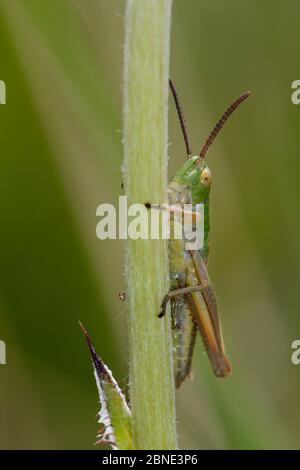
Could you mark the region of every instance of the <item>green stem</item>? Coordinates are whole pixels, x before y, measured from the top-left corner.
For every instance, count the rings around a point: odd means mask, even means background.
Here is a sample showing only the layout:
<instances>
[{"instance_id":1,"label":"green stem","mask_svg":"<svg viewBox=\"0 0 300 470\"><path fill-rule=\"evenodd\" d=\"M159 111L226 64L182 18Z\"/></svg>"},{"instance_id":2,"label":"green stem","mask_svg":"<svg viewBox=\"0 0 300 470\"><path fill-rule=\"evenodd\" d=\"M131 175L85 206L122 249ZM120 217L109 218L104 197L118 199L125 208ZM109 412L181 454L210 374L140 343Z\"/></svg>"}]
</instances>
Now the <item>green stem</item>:
<instances>
[{"instance_id":1,"label":"green stem","mask_svg":"<svg viewBox=\"0 0 300 470\"><path fill-rule=\"evenodd\" d=\"M167 137L168 91L171 0L127 0L125 23L125 69L124 102L124 183L129 205L133 203L157 203L166 201L167 173ZM126 248L126 271L128 288L129 314L130 388L134 447L138 449L176 449L175 399L172 363L172 341L169 316L161 320L157 317L162 299L169 289L168 272L168 257L167 242L163 240L128 240Z\"/></svg>"}]
</instances>

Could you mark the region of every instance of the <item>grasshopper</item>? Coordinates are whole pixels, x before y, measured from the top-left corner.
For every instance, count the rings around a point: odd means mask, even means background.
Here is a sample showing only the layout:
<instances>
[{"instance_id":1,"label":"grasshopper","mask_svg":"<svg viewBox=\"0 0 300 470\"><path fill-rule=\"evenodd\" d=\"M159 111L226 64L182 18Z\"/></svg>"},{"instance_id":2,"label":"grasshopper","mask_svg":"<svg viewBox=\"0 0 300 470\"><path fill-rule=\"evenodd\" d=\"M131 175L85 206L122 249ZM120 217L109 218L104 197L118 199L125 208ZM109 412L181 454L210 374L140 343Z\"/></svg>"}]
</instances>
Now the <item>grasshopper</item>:
<instances>
[{"instance_id":1,"label":"grasshopper","mask_svg":"<svg viewBox=\"0 0 300 470\"><path fill-rule=\"evenodd\" d=\"M171 207L177 205L192 204L194 208L199 204L204 204L204 243L200 250L187 250L184 238L180 240L171 237L169 241L170 282L171 290L163 300L159 317L164 317L167 304L170 300L173 331L174 353L174 372L177 389L191 372L191 365L197 330L200 332L211 366L216 377L225 377L231 374L231 366L225 352L215 293L208 275L207 266L209 251L209 235L210 231L209 212L209 197L212 177L211 172L204 159L211 145L228 118L239 105L249 96L251 92L245 92L228 107L211 132L201 149L199 155L193 155L185 119L180 101L174 85L170 78L169 84L175 103L185 144L188 159L171 180L168 190L168 202Z\"/></svg>"}]
</instances>

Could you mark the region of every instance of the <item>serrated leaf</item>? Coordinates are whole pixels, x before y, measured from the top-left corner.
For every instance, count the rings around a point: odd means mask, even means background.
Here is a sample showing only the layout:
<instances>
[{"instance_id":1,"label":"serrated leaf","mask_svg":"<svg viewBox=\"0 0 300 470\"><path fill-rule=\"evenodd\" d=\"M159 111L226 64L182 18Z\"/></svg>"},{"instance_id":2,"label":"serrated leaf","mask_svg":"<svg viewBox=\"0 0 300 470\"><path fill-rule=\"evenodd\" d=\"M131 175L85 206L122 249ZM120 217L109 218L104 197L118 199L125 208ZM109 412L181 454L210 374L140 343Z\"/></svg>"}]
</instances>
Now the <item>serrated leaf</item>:
<instances>
[{"instance_id":1,"label":"serrated leaf","mask_svg":"<svg viewBox=\"0 0 300 470\"><path fill-rule=\"evenodd\" d=\"M90 351L101 407L99 414L99 423L103 424L103 429L97 434L97 443L107 443L111 446L113 450L128 450L133 449L131 425L131 412L124 395L118 384L114 378L110 370L98 355L88 334L84 326L80 323L81 328L86 338Z\"/></svg>"}]
</instances>

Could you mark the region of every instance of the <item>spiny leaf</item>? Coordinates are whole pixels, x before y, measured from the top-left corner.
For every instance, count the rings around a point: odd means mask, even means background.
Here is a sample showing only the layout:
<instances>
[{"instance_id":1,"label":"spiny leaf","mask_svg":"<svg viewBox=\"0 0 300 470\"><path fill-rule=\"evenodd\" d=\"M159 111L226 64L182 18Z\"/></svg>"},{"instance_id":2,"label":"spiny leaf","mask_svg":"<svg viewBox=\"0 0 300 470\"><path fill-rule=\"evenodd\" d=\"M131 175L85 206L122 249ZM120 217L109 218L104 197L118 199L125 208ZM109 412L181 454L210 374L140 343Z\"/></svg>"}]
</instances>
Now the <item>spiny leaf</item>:
<instances>
[{"instance_id":1,"label":"spiny leaf","mask_svg":"<svg viewBox=\"0 0 300 470\"><path fill-rule=\"evenodd\" d=\"M113 376L110 370L101 359L97 353L89 336L84 326L79 322L81 328L86 338L90 352L97 386L98 390L101 407L99 414L99 422L103 425L104 429L99 431L97 438L97 443L107 443L111 445L112 449L117 450L128 450L133 448L131 426L131 412L124 395Z\"/></svg>"}]
</instances>

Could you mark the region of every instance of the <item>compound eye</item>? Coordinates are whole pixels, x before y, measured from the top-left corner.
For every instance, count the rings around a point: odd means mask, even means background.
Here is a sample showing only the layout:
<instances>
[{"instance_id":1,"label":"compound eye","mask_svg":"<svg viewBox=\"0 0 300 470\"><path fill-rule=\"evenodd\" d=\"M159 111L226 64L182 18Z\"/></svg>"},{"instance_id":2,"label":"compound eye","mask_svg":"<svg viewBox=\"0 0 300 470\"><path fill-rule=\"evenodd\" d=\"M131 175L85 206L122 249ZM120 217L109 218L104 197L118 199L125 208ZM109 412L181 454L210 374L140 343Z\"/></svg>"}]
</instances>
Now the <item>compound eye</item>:
<instances>
[{"instance_id":1,"label":"compound eye","mask_svg":"<svg viewBox=\"0 0 300 470\"><path fill-rule=\"evenodd\" d=\"M206 185L204 186L209 186L211 182L212 176L211 172L209 168L205 168L202 172L200 176L200 180L202 184Z\"/></svg>"}]
</instances>

